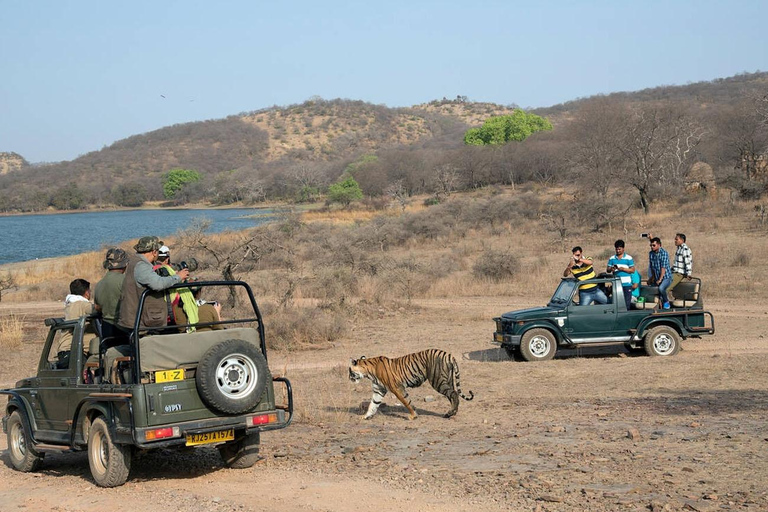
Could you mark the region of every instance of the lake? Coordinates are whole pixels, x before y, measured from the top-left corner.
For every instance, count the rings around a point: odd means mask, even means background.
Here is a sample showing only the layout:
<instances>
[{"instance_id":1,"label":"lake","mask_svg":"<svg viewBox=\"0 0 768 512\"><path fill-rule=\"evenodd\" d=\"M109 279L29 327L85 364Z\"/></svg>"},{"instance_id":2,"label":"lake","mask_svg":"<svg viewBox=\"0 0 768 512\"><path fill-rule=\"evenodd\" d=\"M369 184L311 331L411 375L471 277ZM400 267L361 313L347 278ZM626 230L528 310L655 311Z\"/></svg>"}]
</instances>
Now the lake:
<instances>
[{"instance_id":1,"label":"lake","mask_svg":"<svg viewBox=\"0 0 768 512\"><path fill-rule=\"evenodd\" d=\"M274 211L251 209L170 209L166 210L135 210L8 216L0 217L0 264L69 255L98 250L106 246L149 235L155 235L161 238L173 234L189 226L194 219L204 218L211 221L210 232L219 232L227 230L242 230L273 220ZM262 215L257 218L247 216Z\"/></svg>"}]
</instances>

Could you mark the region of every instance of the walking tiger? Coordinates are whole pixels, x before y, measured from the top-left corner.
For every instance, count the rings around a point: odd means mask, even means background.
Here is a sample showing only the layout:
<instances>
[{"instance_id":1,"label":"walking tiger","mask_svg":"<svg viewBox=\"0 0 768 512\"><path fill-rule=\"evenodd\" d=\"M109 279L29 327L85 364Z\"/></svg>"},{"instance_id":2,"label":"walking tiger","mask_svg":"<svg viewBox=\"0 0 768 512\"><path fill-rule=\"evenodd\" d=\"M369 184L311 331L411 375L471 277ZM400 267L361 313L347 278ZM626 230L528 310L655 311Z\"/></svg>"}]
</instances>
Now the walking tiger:
<instances>
[{"instance_id":1,"label":"walking tiger","mask_svg":"<svg viewBox=\"0 0 768 512\"><path fill-rule=\"evenodd\" d=\"M459 406L459 397L469 401L475 396L470 390L468 398L461 391L458 363L452 355L439 349L430 349L391 359L383 356L366 359L364 356L356 360L352 359L349 369L349 377L351 381L358 382L364 378L372 380L373 395L364 419L369 419L375 414L387 391L391 391L409 411L411 421L418 416L411 404L406 388L418 387L428 380L434 389L448 398L451 403L451 409L443 416L448 418L456 414Z\"/></svg>"}]
</instances>

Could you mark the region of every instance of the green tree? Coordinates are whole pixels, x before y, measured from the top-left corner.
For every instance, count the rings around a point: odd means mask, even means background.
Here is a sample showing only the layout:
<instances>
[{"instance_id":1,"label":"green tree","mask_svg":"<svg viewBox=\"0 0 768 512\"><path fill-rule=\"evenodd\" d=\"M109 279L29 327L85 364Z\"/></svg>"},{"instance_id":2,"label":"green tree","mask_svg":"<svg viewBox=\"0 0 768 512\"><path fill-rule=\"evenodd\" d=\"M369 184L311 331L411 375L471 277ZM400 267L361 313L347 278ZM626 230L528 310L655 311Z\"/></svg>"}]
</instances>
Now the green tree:
<instances>
[{"instance_id":1,"label":"green tree","mask_svg":"<svg viewBox=\"0 0 768 512\"><path fill-rule=\"evenodd\" d=\"M347 207L352 201L362 199L363 195L362 190L351 174L345 173L338 182L329 186L328 191L328 197L331 202L337 202L342 204Z\"/></svg>"},{"instance_id":2,"label":"green tree","mask_svg":"<svg viewBox=\"0 0 768 512\"><path fill-rule=\"evenodd\" d=\"M198 172L193 170L179 169L173 169L164 174L163 179L163 189L164 197L168 199L174 198L179 190L181 190L185 185L199 181L202 175Z\"/></svg>"},{"instance_id":3,"label":"green tree","mask_svg":"<svg viewBox=\"0 0 768 512\"><path fill-rule=\"evenodd\" d=\"M511 141L522 141L532 134L541 131L547 131L552 130L552 125L548 120L534 114L529 114L517 108L511 115L497 116L489 118L481 127L468 130L465 134L464 139L465 144L472 145L501 145Z\"/></svg>"}]
</instances>

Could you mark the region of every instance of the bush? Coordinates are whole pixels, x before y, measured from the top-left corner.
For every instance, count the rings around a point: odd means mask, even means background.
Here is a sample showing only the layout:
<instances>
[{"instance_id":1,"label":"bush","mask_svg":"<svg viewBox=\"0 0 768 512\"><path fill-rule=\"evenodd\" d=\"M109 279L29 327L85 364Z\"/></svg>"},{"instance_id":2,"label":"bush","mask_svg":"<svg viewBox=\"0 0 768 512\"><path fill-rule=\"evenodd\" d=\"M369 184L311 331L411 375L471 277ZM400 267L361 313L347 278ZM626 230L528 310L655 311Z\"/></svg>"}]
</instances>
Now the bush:
<instances>
[{"instance_id":1,"label":"bush","mask_svg":"<svg viewBox=\"0 0 768 512\"><path fill-rule=\"evenodd\" d=\"M496 282L512 278L519 272L519 262L516 256L508 250L488 250L479 257L473 266L472 271L474 277L490 279Z\"/></svg>"}]
</instances>

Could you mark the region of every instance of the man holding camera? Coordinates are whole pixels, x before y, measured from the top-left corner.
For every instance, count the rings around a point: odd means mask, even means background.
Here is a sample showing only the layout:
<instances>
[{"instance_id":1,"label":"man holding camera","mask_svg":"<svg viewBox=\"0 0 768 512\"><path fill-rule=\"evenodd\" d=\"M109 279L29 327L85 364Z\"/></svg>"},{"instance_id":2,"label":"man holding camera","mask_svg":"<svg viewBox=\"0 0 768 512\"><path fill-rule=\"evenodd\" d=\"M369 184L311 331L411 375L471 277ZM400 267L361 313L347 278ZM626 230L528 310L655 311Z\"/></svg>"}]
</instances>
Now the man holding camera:
<instances>
[{"instance_id":1,"label":"man holding camera","mask_svg":"<svg viewBox=\"0 0 768 512\"><path fill-rule=\"evenodd\" d=\"M155 327L163 327L167 325L167 306L162 291L187 279L189 275L189 269L181 269L173 275L163 276L158 275L153 268L153 264L157 259L162 244L156 236L147 236L141 238L134 247L137 253L129 257L129 261L126 268L121 297L118 326L127 332L133 330L141 296L145 288L154 291L146 297L140 321L140 328Z\"/></svg>"},{"instance_id":2,"label":"man holding camera","mask_svg":"<svg viewBox=\"0 0 768 512\"><path fill-rule=\"evenodd\" d=\"M579 281L585 281L597 277L593 268L593 262L591 258L584 256L581 246L577 246L572 249L573 256L563 273L563 277L567 277L570 272ZM587 283L579 286L579 305L586 306L593 303L602 304L607 304L608 300L604 292L600 289L596 283Z\"/></svg>"}]
</instances>

